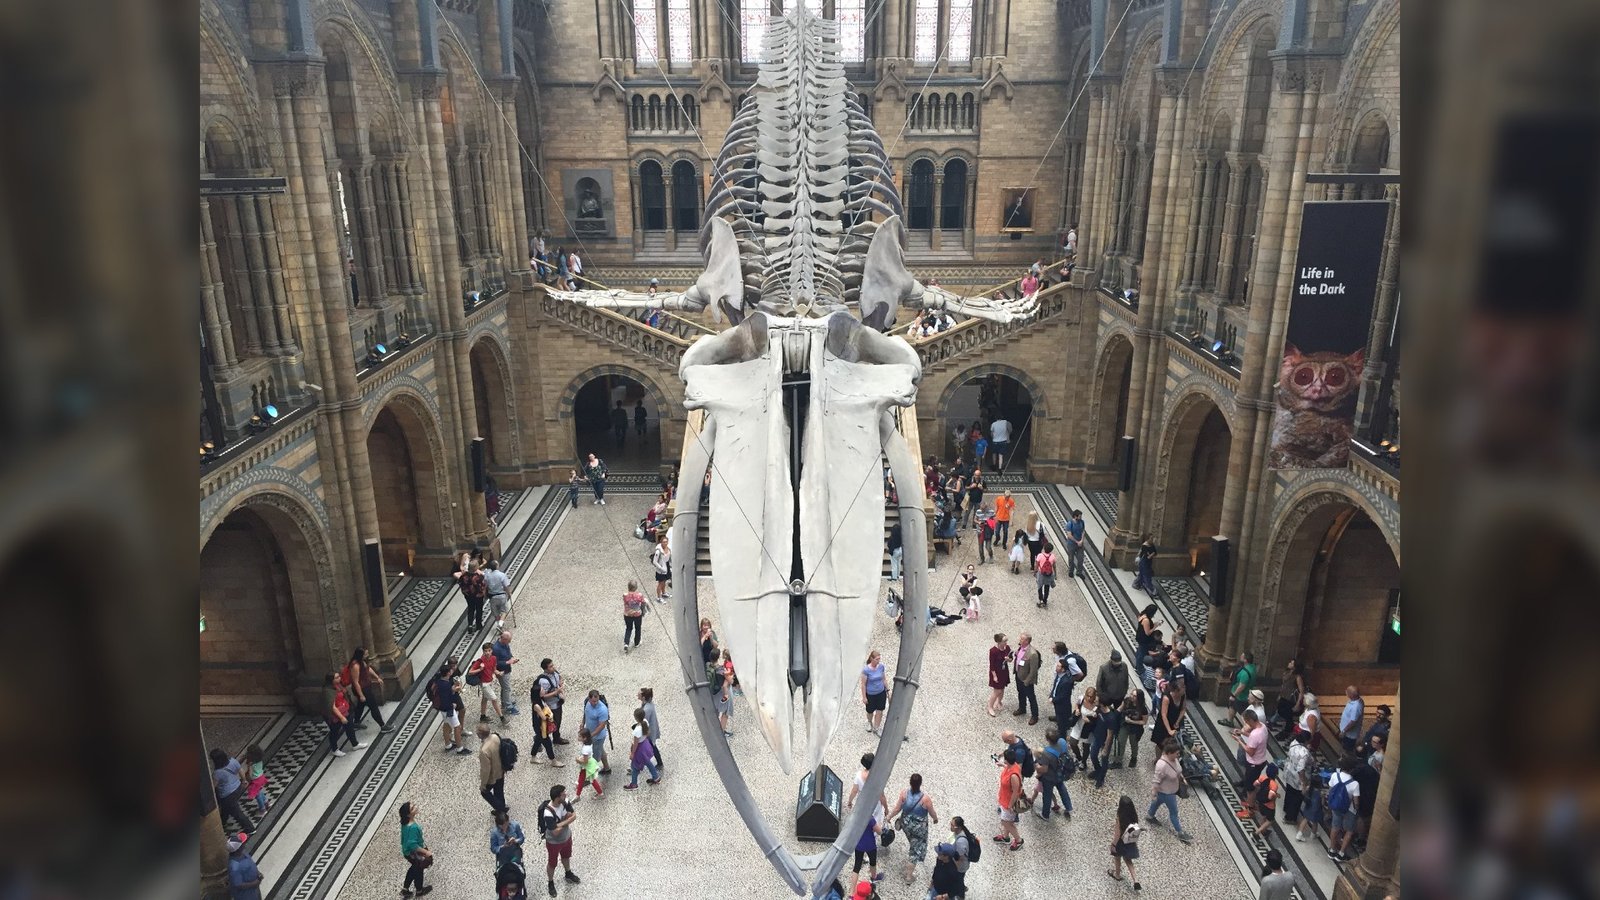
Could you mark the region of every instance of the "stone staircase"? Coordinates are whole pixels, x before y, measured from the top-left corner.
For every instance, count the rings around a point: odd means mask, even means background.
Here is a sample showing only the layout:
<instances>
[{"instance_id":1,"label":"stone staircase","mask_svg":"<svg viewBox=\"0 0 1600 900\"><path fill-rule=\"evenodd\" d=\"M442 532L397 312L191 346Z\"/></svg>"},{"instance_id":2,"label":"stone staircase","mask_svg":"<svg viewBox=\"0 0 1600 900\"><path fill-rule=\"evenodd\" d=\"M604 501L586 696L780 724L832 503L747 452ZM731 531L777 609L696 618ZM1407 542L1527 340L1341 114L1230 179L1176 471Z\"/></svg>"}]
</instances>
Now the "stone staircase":
<instances>
[{"instance_id":1,"label":"stone staircase","mask_svg":"<svg viewBox=\"0 0 1600 900\"><path fill-rule=\"evenodd\" d=\"M675 376L683 352L697 337L714 332L690 320L669 314L660 327L652 327L630 313L585 306L551 298L541 286L537 286L542 310L547 318L591 340L623 348Z\"/></svg>"},{"instance_id":2,"label":"stone staircase","mask_svg":"<svg viewBox=\"0 0 1600 900\"><path fill-rule=\"evenodd\" d=\"M993 350L1020 339L1039 323L1067 316L1076 321L1081 312L1083 291L1063 282L1042 291L1038 294L1039 312L1031 319L1003 324L981 319L967 319L945 331L926 338L907 337L922 359L925 376L944 368L967 364L980 354L987 355Z\"/></svg>"}]
</instances>

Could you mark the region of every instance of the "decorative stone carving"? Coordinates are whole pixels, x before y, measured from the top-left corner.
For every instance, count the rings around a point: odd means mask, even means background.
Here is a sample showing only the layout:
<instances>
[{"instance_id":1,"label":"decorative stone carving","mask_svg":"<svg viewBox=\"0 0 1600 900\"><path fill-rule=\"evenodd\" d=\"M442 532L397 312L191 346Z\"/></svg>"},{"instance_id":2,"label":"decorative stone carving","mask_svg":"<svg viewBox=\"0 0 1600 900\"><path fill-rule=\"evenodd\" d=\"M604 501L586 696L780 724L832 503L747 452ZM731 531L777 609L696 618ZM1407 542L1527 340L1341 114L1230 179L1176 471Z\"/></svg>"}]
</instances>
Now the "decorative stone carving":
<instances>
[{"instance_id":1,"label":"decorative stone carving","mask_svg":"<svg viewBox=\"0 0 1600 900\"><path fill-rule=\"evenodd\" d=\"M699 101L704 104L719 92L725 100L732 100L734 93L725 80L722 69L722 61L718 59L707 60L707 72L698 92Z\"/></svg>"},{"instance_id":2,"label":"decorative stone carving","mask_svg":"<svg viewBox=\"0 0 1600 900\"><path fill-rule=\"evenodd\" d=\"M1003 92L1006 100L1011 101L1014 96L1014 86L1004 70L1003 62L996 60L993 64L993 68L987 79L980 88L978 94L980 99L985 100L989 99L997 92Z\"/></svg>"},{"instance_id":3,"label":"decorative stone carving","mask_svg":"<svg viewBox=\"0 0 1600 900\"><path fill-rule=\"evenodd\" d=\"M602 70L591 92L593 101L598 104L604 92L611 92L613 100L620 104L627 104L627 93L616 73L616 60L602 60Z\"/></svg>"},{"instance_id":4,"label":"decorative stone carving","mask_svg":"<svg viewBox=\"0 0 1600 900\"><path fill-rule=\"evenodd\" d=\"M325 76L324 63L319 60L295 60L274 62L266 65L275 98L325 98Z\"/></svg>"},{"instance_id":5,"label":"decorative stone carving","mask_svg":"<svg viewBox=\"0 0 1600 900\"><path fill-rule=\"evenodd\" d=\"M873 90L872 95L874 102L880 102L892 91L896 101L904 101L909 94L908 87L898 69L898 61L894 59L884 59L882 65L879 79Z\"/></svg>"}]
</instances>

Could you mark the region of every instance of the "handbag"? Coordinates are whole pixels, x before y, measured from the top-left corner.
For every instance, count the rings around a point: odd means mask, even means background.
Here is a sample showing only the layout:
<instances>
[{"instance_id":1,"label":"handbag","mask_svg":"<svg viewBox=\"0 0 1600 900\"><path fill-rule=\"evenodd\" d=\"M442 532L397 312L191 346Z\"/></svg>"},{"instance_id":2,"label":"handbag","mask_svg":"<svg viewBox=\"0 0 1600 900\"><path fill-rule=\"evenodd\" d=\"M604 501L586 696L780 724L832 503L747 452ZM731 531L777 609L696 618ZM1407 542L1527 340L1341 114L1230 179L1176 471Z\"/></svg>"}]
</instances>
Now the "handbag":
<instances>
[{"instance_id":1,"label":"handbag","mask_svg":"<svg viewBox=\"0 0 1600 900\"><path fill-rule=\"evenodd\" d=\"M880 832L880 843L882 847L887 847L892 844L896 834L895 830L890 827L883 827Z\"/></svg>"},{"instance_id":2,"label":"handbag","mask_svg":"<svg viewBox=\"0 0 1600 900\"><path fill-rule=\"evenodd\" d=\"M1188 799L1191 794L1190 786L1186 778L1180 777L1180 783L1176 794L1179 799Z\"/></svg>"},{"instance_id":3,"label":"handbag","mask_svg":"<svg viewBox=\"0 0 1600 900\"><path fill-rule=\"evenodd\" d=\"M634 538L642 540L646 539L646 533L645 524L642 519L641 522L637 524L634 530Z\"/></svg>"},{"instance_id":4,"label":"handbag","mask_svg":"<svg viewBox=\"0 0 1600 900\"><path fill-rule=\"evenodd\" d=\"M1011 812L1019 814L1024 813L1030 810L1033 805L1033 800L1028 796L1019 792L1018 796L1014 799L1011 805Z\"/></svg>"},{"instance_id":5,"label":"handbag","mask_svg":"<svg viewBox=\"0 0 1600 900\"><path fill-rule=\"evenodd\" d=\"M431 867L434 861L433 855L425 849L418 849L412 853L411 861L420 868L425 869Z\"/></svg>"}]
</instances>

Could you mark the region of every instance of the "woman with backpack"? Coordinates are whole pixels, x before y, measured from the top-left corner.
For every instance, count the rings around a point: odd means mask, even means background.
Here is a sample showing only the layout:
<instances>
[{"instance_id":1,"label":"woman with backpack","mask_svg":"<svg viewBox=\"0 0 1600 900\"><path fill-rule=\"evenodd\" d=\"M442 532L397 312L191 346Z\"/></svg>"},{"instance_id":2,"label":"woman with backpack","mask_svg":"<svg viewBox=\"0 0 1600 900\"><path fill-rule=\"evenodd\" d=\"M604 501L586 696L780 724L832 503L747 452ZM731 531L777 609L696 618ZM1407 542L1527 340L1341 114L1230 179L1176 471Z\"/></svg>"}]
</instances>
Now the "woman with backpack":
<instances>
[{"instance_id":1,"label":"woman with backpack","mask_svg":"<svg viewBox=\"0 0 1600 900\"><path fill-rule=\"evenodd\" d=\"M648 770L650 777L646 783L650 785L660 784L660 775L654 760L654 750L651 741L651 732L644 708L636 708L633 715L632 740L630 747L629 782L624 785L624 790L637 790L637 776L641 770Z\"/></svg>"},{"instance_id":2,"label":"woman with backpack","mask_svg":"<svg viewBox=\"0 0 1600 900\"><path fill-rule=\"evenodd\" d=\"M901 793L896 804L888 813L888 820L893 821L899 816L899 829L906 837L908 858L904 880L909 884L914 880L916 866L926 858L929 821L937 825L938 817L931 797L922 791L922 775L914 773L910 776L908 789Z\"/></svg>"},{"instance_id":3,"label":"woman with backpack","mask_svg":"<svg viewBox=\"0 0 1600 900\"><path fill-rule=\"evenodd\" d=\"M356 647L342 674L345 681L353 689L356 705L355 726L360 729L363 712L370 712L383 734L393 732L395 725L385 722L379 708L384 682L381 676L368 660L364 648Z\"/></svg>"},{"instance_id":4,"label":"woman with backpack","mask_svg":"<svg viewBox=\"0 0 1600 900\"><path fill-rule=\"evenodd\" d=\"M1083 694L1074 706L1073 715L1075 720L1070 729L1067 736L1070 748L1080 768L1086 768L1089 742L1100 716L1100 706L1097 688L1091 685L1085 688Z\"/></svg>"},{"instance_id":5,"label":"woman with backpack","mask_svg":"<svg viewBox=\"0 0 1600 900\"><path fill-rule=\"evenodd\" d=\"M1036 575L1037 593L1038 599L1035 605L1041 608L1047 608L1050 590L1054 587L1056 559L1052 546L1048 541L1043 541L1034 561L1034 570Z\"/></svg>"},{"instance_id":6,"label":"woman with backpack","mask_svg":"<svg viewBox=\"0 0 1600 900\"><path fill-rule=\"evenodd\" d=\"M1291 825L1298 824L1307 786L1310 776L1311 756L1309 748L1309 740L1306 736L1297 734L1291 741L1284 764L1281 768L1281 777L1285 800L1285 823Z\"/></svg>"},{"instance_id":7,"label":"woman with backpack","mask_svg":"<svg viewBox=\"0 0 1600 900\"><path fill-rule=\"evenodd\" d=\"M1297 659L1291 661L1286 665L1277 695L1275 717L1279 727L1278 738L1282 741L1288 741L1293 733L1297 718L1304 708L1305 686L1303 664Z\"/></svg>"},{"instance_id":8,"label":"woman with backpack","mask_svg":"<svg viewBox=\"0 0 1600 900\"><path fill-rule=\"evenodd\" d=\"M1185 714L1185 681L1181 678L1172 678L1166 684L1166 690L1158 706L1150 740L1158 747L1163 747L1168 739L1176 735L1180 728Z\"/></svg>"},{"instance_id":9,"label":"woman with backpack","mask_svg":"<svg viewBox=\"0 0 1600 900\"><path fill-rule=\"evenodd\" d=\"M1134 862L1139 856L1138 840L1141 828L1133 801L1126 795L1122 795L1118 803L1113 841L1109 847L1113 860L1113 867L1107 870L1108 875L1118 882L1125 880L1121 873L1122 865L1126 864L1128 871L1128 878L1132 880L1133 888L1137 891L1141 889L1141 885L1137 878Z\"/></svg>"},{"instance_id":10,"label":"woman with backpack","mask_svg":"<svg viewBox=\"0 0 1600 900\"><path fill-rule=\"evenodd\" d=\"M1027 537L1030 566L1030 571L1034 571L1036 558L1042 547L1044 538L1041 520L1037 510L1030 512L1021 530Z\"/></svg>"}]
</instances>

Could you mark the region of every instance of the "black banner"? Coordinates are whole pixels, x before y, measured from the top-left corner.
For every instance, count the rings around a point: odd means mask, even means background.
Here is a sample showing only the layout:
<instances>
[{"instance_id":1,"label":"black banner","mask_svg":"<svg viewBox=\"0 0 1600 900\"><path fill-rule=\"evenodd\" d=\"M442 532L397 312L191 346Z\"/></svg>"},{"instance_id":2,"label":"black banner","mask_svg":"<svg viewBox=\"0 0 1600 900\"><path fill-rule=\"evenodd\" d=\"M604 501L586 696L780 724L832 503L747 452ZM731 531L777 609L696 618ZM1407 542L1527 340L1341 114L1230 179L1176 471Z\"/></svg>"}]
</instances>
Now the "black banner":
<instances>
[{"instance_id":1,"label":"black banner","mask_svg":"<svg viewBox=\"0 0 1600 900\"><path fill-rule=\"evenodd\" d=\"M1285 345L1280 363L1269 462L1272 468L1332 468L1346 465L1375 296L1389 206L1387 201L1305 202Z\"/></svg>"}]
</instances>

